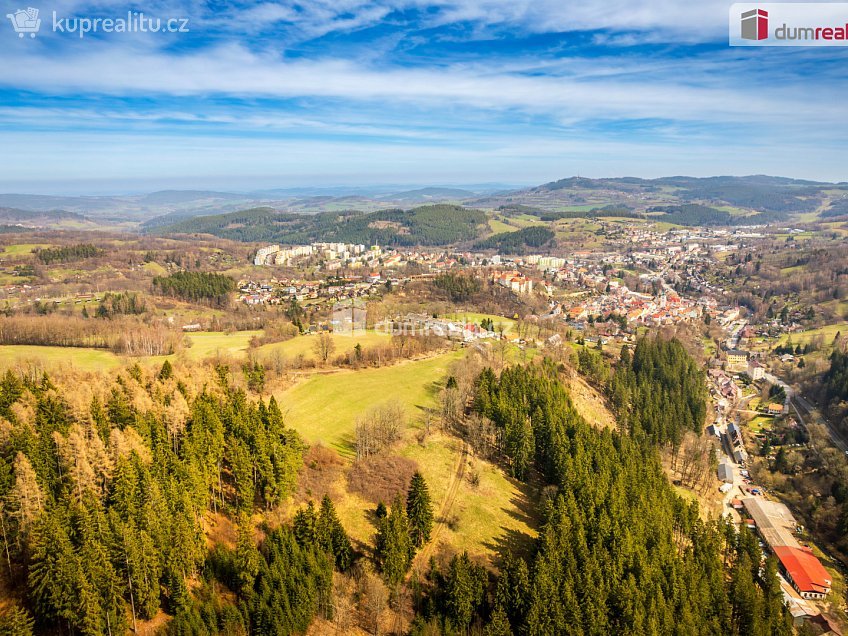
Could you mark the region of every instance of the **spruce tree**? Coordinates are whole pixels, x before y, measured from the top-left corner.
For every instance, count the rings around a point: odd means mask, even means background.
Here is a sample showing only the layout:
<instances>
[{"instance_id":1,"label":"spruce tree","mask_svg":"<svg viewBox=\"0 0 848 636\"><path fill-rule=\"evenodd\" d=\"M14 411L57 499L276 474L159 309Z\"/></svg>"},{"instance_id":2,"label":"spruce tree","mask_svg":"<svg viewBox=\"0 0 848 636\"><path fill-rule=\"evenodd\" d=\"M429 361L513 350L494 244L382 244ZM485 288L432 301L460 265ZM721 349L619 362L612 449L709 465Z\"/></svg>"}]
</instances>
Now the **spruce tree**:
<instances>
[{"instance_id":1,"label":"spruce tree","mask_svg":"<svg viewBox=\"0 0 848 636\"><path fill-rule=\"evenodd\" d=\"M345 571L351 564L353 559L353 550L349 539L341 523L338 518L333 504L329 496L325 495L322 500L316 526L316 537L318 545L327 552L333 555L336 567L341 571Z\"/></svg>"},{"instance_id":2,"label":"spruce tree","mask_svg":"<svg viewBox=\"0 0 848 636\"><path fill-rule=\"evenodd\" d=\"M434 515L428 487L425 480L420 472L416 471L412 477L406 500L406 510L410 527L410 537L414 546L420 548L429 540L433 525Z\"/></svg>"},{"instance_id":3,"label":"spruce tree","mask_svg":"<svg viewBox=\"0 0 848 636\"><path fill-rule=\"evenodd\" d=\"M392 504L389 515L381 522L376 543L376 553L384 577L389 585L397 585L402 581L411 564L414 549L410 537L410 530L408 517L401 497L397 496Z\"/></svg>"}]
</instances>

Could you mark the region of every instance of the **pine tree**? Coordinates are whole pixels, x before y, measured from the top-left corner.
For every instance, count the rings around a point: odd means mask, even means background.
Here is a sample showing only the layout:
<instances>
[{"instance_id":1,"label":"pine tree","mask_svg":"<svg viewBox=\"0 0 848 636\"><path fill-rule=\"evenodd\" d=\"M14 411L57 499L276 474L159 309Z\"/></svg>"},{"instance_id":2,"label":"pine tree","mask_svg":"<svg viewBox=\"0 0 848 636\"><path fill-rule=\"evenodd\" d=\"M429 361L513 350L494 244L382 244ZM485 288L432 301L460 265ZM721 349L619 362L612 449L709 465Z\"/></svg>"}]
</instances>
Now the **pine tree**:
<instances>
[{"instance_id":1,"label":"pine tree","mask_svg":"<svg viewBox=\"0 0 848 636\"><path fill-rule=\"evenodd\" d=\"M376 554L382 570L384 577L389 585L396 585L402 581L411 564L413 552L413 547L410 537L410 529L406 510L401 497L397 496L392 504L389 515L380 523L376 544Z\"/></svg>"},{"instance_id":2,"label":"pine tree","mask_svg":"<svg viewBox=\"0 0 848 636\"><path fill-rule=\"evenodd\" d=\"M413 545L418 548L424 545L429 540L433 525L434 515L428 487L424 478L417 470L412 477L406 500L406 510L409 521L411 538Z\"/></svg>"},{"instance_id":3,"label":"pine tree","mask_svg":"<svg viewBox=\"0 0 848 636\"><path fill-rule=\"evenodd\" d=\"M461 630L467 629L477 609L482 602L485 594L486 576L485 571L479 566L474 565L470 560L467 551L460 555L454 556L450 563L444 585L446 615L453 626Z\"/></svg>"},{"instance_id":4,"label":"pine tree","mask_svg":"<svg viewBox=\"0 0 848 636\"><path fill-rule=\"evenodd\" d=\"M377 519L385 519L388 513L387 508L384 502L380 501L377 505L375 509L375 515Z\"/></svg>"},{"instance_id":5,"label":"pine tree","mask_svg":"<svg viewBox=\"0 0 848 636\"><path fill-rule=\"evenodd\" d=\"M157 380L164 381L173 378L173 368L169 360L165 360L157 376Z\"/></svg>"},{"instance_id":6,"label":"pine tree","mask_svg":"<svg viewBox=\"0 0 848 636\"><path fill-rule=\"evenodd\" d=\"M337 515L333 504L329 496L325 495L322 500L316 527L316 536L318 544L326 551L332 554L337 570L344 571L349 568L353 560L353 550L349 539Z\"/></svg>"},{"instance_id":7,"label":"pine tree","mask_svg":"<svg viewBox=\"0 0 848 636\"><path fill-rule=\"evenodd\" d=\"M11 490L8 495L10 504L10 513L16 521L19 535L25 542L33 526L43 510L44 504L44 497L35 472L28 458L23 452L18 452L14 464L14 471L15 479Z\"/></svg>"},{"instance_id":8,"label":"pine tree","mask_svg":"<svg viewBox=\"0 0 848 636\"><path fill-rule=\"evenodd\" d=\"M31 636L33 633L34 620L26 609L19 606L13 606L0 613L0 636Z\"/></svg>"}]
</instances>

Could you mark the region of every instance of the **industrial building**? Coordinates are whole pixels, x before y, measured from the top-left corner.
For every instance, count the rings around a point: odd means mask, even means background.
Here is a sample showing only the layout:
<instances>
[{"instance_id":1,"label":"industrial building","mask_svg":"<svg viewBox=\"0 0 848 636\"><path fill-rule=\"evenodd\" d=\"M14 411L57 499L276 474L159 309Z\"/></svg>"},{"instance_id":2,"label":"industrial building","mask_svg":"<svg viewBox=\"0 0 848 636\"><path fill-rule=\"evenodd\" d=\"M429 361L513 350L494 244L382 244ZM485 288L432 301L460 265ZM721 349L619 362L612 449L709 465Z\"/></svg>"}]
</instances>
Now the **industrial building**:
<instances>
[{"instance_id":1,"label":"industrial building","mask_svg":"<svg viewBox=\"0 0 848 636\"><path fill-rule=\"evenodd\" d=\"M824 599L830 591L832 584L831 577L810 549L800 544L795 537L797 522L788 507L781 503L767 500L760 497L752 497L741 500L747 512L754 522L756 531L768 547L779 560L780 570L802 598L810 600Z\"/></svg>"}]
</instances>

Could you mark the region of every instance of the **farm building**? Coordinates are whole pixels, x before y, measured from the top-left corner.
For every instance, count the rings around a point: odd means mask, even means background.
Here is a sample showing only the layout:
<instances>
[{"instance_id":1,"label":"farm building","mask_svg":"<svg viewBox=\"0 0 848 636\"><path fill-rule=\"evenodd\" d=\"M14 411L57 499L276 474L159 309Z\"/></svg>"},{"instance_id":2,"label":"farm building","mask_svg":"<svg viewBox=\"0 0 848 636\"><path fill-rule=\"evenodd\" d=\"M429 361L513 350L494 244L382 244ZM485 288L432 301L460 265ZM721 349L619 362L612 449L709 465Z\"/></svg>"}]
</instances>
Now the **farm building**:
<instances>
[{"instance_id":1,"label":"farm building","mask_svg":"<svg viewBox=\"0 0 848 636\"><path fill-rule=\"evenodd\" d=\"M781 570L798 593L805 599L824 599L829 592L832 584L831 576L810 549L800 545L793 534L798 524L789 509L783 504L756 497L743 499L745 508L755 524L756 531L779 560Z\"/></svg>"}]
</instances>

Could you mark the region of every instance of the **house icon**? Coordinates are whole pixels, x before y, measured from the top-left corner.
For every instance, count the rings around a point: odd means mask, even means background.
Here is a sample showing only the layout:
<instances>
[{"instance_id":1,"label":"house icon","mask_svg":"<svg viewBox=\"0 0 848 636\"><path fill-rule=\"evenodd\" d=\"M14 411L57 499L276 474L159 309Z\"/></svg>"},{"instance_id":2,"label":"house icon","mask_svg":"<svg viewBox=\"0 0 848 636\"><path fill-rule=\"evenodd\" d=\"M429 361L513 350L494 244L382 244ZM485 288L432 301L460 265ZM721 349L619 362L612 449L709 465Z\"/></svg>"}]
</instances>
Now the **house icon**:
<instances>
[{"instance_id":1,"label":"house icon","mask_svg":"<svg viewBox=\"0 0 848 636\"><path fill-rule=\"evenodd\" d=\"M755 41L768 39L768 12L761 9L754 9L741 13L741 38L747 40L751 40Z\"/></svg>"}]
</instances>

